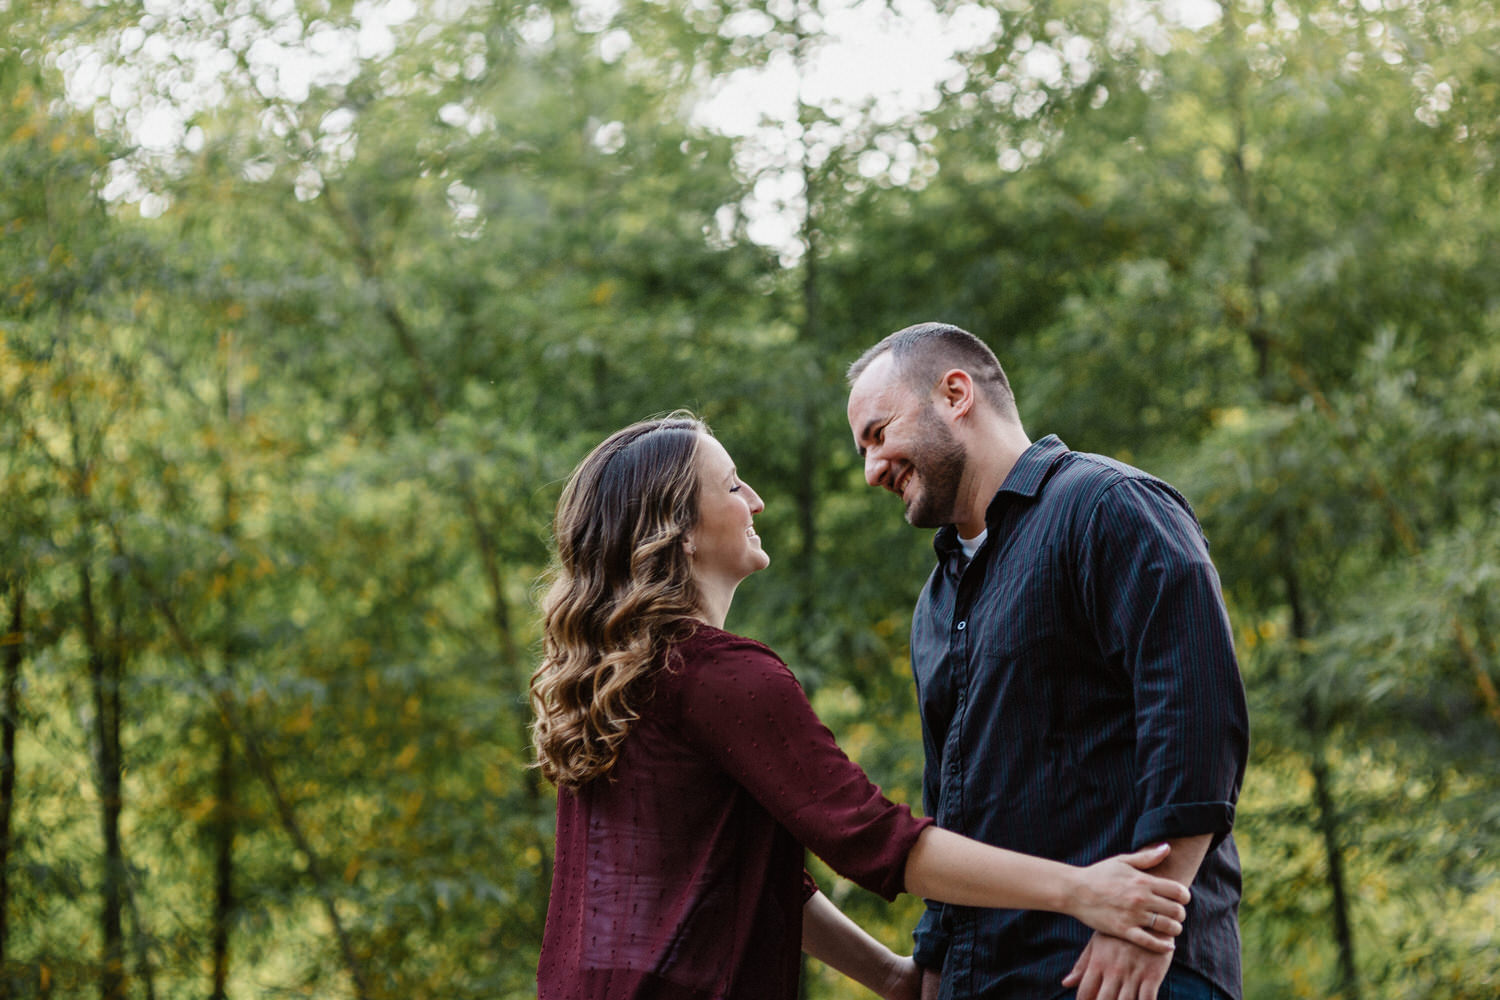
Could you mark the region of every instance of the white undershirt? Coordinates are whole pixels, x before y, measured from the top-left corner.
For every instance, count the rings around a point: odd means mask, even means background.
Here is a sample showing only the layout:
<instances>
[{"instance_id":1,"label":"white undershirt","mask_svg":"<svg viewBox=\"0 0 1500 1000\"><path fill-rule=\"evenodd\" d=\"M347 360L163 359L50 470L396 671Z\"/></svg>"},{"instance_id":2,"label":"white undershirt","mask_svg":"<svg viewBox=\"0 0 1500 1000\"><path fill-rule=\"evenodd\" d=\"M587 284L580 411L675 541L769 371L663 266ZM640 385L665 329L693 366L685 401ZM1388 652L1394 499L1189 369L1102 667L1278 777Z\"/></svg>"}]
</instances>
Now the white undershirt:
<instances>
[{"instance_id":1,"label":"white undershirt","mask_svg":"<svg viewBox=\"0 0 1500 1000\"><path fill-rule=\"evenodd\" d=\"M979 547L983 544L987 536L987 528L976 537L972 539L965 539L960 536L959 540L966 559L972 560Z\"/></svg>"}]
</instances>

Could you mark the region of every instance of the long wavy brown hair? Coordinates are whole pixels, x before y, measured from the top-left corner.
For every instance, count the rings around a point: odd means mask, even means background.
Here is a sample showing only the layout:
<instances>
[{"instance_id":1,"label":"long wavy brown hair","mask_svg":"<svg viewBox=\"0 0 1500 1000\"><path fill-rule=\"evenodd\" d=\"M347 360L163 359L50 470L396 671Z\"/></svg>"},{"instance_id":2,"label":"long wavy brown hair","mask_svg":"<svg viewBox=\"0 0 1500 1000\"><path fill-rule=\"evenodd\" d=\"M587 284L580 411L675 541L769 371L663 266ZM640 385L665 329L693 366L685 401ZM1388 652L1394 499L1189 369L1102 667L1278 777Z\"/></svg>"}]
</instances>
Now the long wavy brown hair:
<instances>
[{"instance_id":1,"label":"long wavy brown hair","mask_svg":"<svg viewBox=\"0 0 1500 1000\"><path fill-rule=\"evenodd\" d=\"M544 646L542 662L531 678L530 698L535 717L532 729L538 765L549 780L562 787L576 787L610 774L666 647L693 629L700 599L684 542L697 521L699 491L696 455L707 426L691 414L680 412L624 427L596 447L575 470L561 496L554 524L556 556L548 575L551 582L543 598Z\"/></svg>"}]
</instances>

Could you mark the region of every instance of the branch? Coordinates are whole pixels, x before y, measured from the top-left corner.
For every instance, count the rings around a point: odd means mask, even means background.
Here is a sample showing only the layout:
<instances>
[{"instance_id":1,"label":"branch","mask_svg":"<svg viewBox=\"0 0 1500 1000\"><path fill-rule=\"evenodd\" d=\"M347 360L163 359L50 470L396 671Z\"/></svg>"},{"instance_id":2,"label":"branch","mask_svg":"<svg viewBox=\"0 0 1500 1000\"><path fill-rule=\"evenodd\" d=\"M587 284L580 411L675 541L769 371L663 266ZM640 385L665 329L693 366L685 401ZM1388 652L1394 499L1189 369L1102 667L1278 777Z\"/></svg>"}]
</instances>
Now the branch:
<instances>
[{"instance_id":1,"label":"branch","mask_svg":"<svg viewBox=\"0 0 1500 1000\"><path fill-rule=\"evenodd\" d=\"M1453 626L1459 652L1462 659L1472 670L1475 676L1477 689L1488 715L1500 726L1500 693L1485 667L1482 660L1470 639L1459 615L1455 614L1453 621Z\"/></svg>"}]
</instances>

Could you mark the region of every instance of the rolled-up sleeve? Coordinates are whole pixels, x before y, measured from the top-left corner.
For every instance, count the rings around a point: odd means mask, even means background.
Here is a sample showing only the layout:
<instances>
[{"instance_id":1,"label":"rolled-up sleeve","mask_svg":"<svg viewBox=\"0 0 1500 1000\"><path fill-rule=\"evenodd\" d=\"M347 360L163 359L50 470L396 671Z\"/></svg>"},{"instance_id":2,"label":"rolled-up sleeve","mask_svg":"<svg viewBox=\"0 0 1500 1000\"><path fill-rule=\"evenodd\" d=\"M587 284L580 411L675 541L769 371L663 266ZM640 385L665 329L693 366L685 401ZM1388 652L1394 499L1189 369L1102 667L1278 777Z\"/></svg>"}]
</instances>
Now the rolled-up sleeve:
<instances>
[{"instance_id":1,"label":"rolled-up sleeve","mask_svg":"<svg viewBox=\"0 0 1500 1000\"><path fill-rule=\"evenodd\" d=\"M786 666L763 646L747 639L719 646L683 692L683 717L686 735L750 793L793 836L842 875L889 901L904 890L905 861L920 834L932 821L914 817L907 806L892 803L840 749L833 736L813 712L804 691Z\"/></svg>"},{"instance_id":2,"label":"rolled-up sleeve","mask_svg":"<svg viewBox=\"0 0 1500 1000\"><path fill-rule=\"evenodd\" d=\"M1134 698L1138 816L1131 840L1136 847L1168 839L1212 834L1214 846L1230 832L1248 753L1248 711L1219 582L1200 528L1186 501L1166 484L1145 478L1124 478L1105 491L1091 514L1082 561L1083 595L1107 661L1126 672Z\"/></svg>"}]
</instances>

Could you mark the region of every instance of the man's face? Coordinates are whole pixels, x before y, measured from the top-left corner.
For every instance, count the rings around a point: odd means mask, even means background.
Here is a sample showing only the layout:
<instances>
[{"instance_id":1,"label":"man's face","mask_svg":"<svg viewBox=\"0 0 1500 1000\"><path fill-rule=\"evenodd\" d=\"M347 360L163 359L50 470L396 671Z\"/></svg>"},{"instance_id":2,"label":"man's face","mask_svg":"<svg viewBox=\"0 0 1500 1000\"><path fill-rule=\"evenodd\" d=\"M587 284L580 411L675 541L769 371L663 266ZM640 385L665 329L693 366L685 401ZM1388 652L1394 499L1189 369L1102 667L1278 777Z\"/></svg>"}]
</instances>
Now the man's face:
<instances>
[{"instance_id":1,"label":"man's face","mask_svg":"<svg viewBox=\"0 0 1500 1000\"><path fill-rule=\"evenodd\" d=\"M917 392L900 377L890 354L881 355L870 364L851 387L847 414L857 449L864 459L867 484L885 488L903 498L907 521L915 527L936 528L954 521L957 501L966 466L966 453L948 425L936 413L934 397Z\"/></svg>"}]
</instances>

